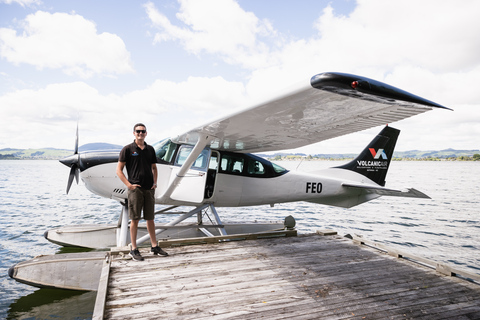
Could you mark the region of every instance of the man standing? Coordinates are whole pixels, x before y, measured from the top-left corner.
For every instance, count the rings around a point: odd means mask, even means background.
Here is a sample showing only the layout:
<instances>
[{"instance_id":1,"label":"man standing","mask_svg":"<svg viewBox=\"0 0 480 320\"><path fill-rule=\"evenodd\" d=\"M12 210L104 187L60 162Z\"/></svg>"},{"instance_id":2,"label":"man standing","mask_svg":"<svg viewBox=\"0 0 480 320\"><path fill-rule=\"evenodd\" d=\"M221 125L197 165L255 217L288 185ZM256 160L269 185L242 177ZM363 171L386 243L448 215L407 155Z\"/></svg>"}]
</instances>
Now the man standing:
<instances>
[{"instance_id":1,"label":"man standing","mask_svg":"<svg viewBox=\"0 0 480 320\"><path fill-rule=\"evenodd\" d=\"M132 249L129 254L134 260L140 261L144 260L139 251L136 243L138 226L143 208L143 216L147 223L147 228L151 242L151 251L156 255L162 255L167 256L168 254L159 247L156 240L154 219L155 193L157 178L156 156L154 148L145 142L145 138L147 134L146 126L141 123L137 123L134 127L133 134L135 138L134 142L126 146L121 150L117 166L116 173L121 180L128 188L128 202L129 216L131 220L130 229L130 233ZM123 171L126 166L128 180Z\"/></svg>"}]
</instances>

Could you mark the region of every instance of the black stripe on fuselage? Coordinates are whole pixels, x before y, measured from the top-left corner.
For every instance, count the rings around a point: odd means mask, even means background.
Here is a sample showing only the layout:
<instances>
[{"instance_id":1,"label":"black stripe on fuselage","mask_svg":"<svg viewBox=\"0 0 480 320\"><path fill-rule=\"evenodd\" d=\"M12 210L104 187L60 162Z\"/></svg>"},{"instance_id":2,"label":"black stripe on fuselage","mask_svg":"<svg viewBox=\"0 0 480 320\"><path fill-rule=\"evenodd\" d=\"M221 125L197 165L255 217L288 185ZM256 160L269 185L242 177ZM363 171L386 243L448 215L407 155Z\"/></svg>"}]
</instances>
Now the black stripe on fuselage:
<instances>
[{"instance_id":1,"label":"black stripe on fuselage","mask_svg":"<svg viewBox=\"0 0 480 320\"><path fill-rule=\"evenodd\" d=\"M110 163L114 163L118 162L119 156L119 151L94 151L90 152L80 153L80 161L79 166L81 172L95 166Z\"/></svg>"}]
</instances>

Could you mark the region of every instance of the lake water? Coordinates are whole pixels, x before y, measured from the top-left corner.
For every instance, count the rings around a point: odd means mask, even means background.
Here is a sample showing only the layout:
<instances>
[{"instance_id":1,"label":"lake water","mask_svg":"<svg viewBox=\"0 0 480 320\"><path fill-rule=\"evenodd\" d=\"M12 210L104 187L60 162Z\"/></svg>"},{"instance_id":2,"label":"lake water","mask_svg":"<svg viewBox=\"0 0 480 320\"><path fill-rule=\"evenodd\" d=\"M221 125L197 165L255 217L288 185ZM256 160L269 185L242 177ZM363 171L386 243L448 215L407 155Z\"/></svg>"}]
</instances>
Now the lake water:
<instances>
[{"instance_id":1,"label":"lake water","mask_svg":"<svg viewBox=\"0 0 480 320\"><path fill-rule=\"evenodd\" d=\"M350 209L344 209L304 203L279 204L272 208L268 206L240 208L218 208L219 215L225 220L237 221L260 220L281 220L291 214L297 221L297 228L300 233L308 233L320 229L334 229L341 235L356 234L414 254L480 273L480 178L480 162L443 162L393 162L387 177L387 187L396 188L413 187L429 195L432 199L417 199L384 197ZM64 253L68 251L46 241L42 235L46 230L68 224L117 223L120 207L115 201L91 194L82 184L73 186L69 195L64 195L69 169L56 161L0 161L0 247L2 258L0 264L0 281L3 294L0 304L0 318L19 319L78 319L91 318L95 299L95 292L85 293L51 289L39 289L16 282L8 277L8 268L17 263L42 254ZM336 161L305 161L301 162L277 162L290 170L311 171L339 165Z\"/></svg>"}]
</instances>

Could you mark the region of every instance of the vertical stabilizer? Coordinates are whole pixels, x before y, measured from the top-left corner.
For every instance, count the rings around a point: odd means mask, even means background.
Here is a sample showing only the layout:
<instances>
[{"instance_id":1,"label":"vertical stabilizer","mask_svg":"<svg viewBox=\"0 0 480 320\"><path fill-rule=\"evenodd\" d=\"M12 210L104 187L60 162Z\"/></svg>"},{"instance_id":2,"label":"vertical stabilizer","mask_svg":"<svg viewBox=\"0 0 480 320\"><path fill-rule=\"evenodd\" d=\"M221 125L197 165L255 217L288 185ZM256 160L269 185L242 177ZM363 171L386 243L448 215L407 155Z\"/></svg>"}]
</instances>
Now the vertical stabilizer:
<instances>
[{"instance_id":1,"label":"vertical stabilizer","mask_svg":"<svg viewBox=\"0 0 480 320\"><path fill-rule=\"evenodd\" d=\"M368 145L354 160L344 165L337 167L338 168L350 170L356 172L365 176L380 185L384 186L387 173L400 130L386 126Z\"/></svg>"}]
</instances>

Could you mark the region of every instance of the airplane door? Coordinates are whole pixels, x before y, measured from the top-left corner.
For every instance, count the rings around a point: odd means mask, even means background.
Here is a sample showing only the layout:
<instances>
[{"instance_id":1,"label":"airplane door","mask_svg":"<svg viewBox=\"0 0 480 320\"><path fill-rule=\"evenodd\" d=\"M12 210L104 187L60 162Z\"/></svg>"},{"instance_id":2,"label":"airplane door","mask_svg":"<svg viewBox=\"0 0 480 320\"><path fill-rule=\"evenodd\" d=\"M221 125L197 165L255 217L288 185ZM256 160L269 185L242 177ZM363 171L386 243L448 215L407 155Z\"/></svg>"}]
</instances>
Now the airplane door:
<instances>
[{"instance_id":1,"label":"airplane door","mask_svg":"<svg viewBox=\"0 0 480 320\"><path fill-rule=\"evenodd\" d=\"M207 175L211 151L209 148L205 148L200 154L180 182L170 197L174 200L196 203L201 203L204 198ZM176 177L181 167L193 149L193 146L187 145L182 145L178 152L170 178L170 183Z\"/></svg>"}]
</instances>

